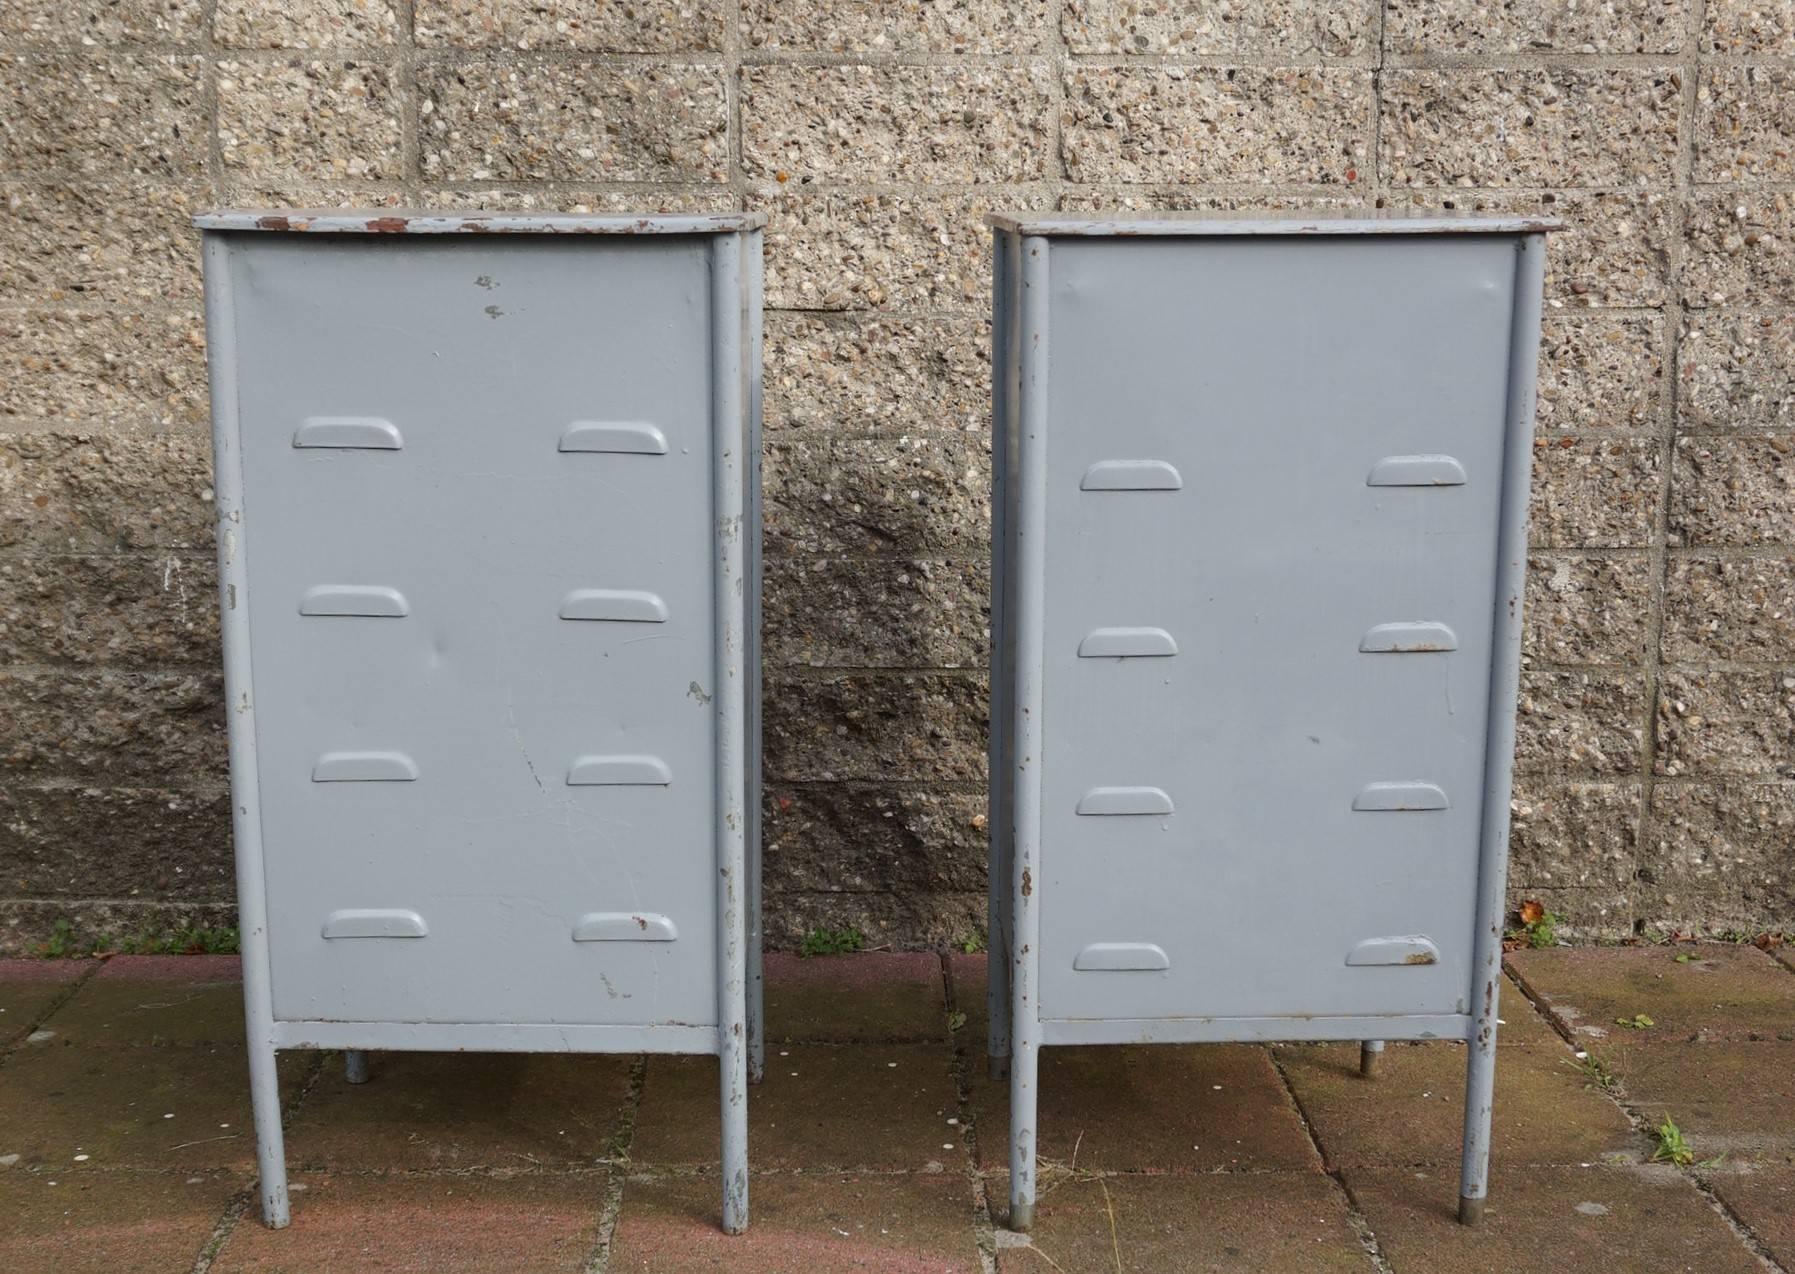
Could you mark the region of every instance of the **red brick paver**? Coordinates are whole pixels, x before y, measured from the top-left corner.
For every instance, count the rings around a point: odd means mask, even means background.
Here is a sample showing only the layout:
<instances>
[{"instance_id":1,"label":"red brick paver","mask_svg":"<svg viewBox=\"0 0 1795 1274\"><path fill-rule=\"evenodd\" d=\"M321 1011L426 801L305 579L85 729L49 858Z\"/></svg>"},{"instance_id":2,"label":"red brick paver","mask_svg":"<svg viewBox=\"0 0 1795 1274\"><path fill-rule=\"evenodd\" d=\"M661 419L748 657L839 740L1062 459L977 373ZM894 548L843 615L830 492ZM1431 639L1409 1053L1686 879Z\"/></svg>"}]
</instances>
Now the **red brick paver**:
<instances>
[{"instance_id":1,"label":"red brick paver","mask_svg":"<svg viewBox=\"0 0 1795 1274\"><path fill-rule=\"evenodd\" d=\"M1192 1179L1136 1176L1064 1182L1045 1192L1038 1203L1036 1225L1027 1246L1000 1245L997 1263L1000 1274L1055 1274L1059 1271L1123 1270L1131 1274L1209 1274L1213 1271L1273 1274L1301 1274L1308 1271L1366 1272L1372 1269L1365 1250L1351 1226L1346 1202L1337 1186L1319 1173L1212 1174Z\"/></svg>"},{"instance_id":2,"label":"red brick paver","mask_svg":"<svg viewBox=\"0 0 1795 1274\"><path fill-rule=\"evenodd\" d=\"M213 1274L327 1274L378 1271L388 1274L511 1274L585 1270L596 1249L606 1181L603 1174L487 1176L489 1175L407 1176L308 1175L295 1178L290 1229L267 1231L251 1213L237 1223L212 1267Z\"/></svg>"},{"instance_id":3,"label":"red brick paver","mask_svg":"<svg viewBox=\"0 0 1795 1274\"><path fill-rule=\"evenodd\" d=\"M735 1239L720 1233L716 1177L631 1180L625 1184L622 1208L610 1253L609 1270L621 1274L684 1274L688 1271L726 1270L734 1274L828 1274L835 1271L867 1271L879 1274L945 1274L980 1270L974 1232L974 1195L963 1173L946 1172L898 1174L757 1175L751 1183L752 1228Z\"/></svg>"},{"instance_id":4,"label":"red brick paver","mask_svg":"<svg viewBox=\"0 0 1795 1274\"><path fill-rule=\"evenodd\" d=\"M719 1233L717 1068L713 1058L375 1053L370 1084L347 1085L340 1056L282 1055L295 1223L267 1232L254 1214L253 1149L235 961L187 957L0 964L0 1007L43 1030L29 1041L1 1015L0 1270L187 1270L217 1242L216 1271L507 1270L678 1271L972 1271L993 1260L1001 1271L1371 1270L1373 1244L1395 1270L1729 1271L1761 1268L1749 1243L1795 1266L1795 1041L1785 1039L1795 974L1746 947L1520 952L1511 966L1568 1026L1634 1005L1656 1021L1644 1031L1580 1036L1616 1075L1606 1091L1518 988L1505 995L1491 1205L1483 1230L1455 1224L1464 1047L1390 1044L1379 1080L1361 1079L1354 1044L1047 1049L1042 1056L1041 1202L1032 1239L991 1228L1007 1207L1007 1087L984 1074L983 957L950 958L951 999L937 955L771 959L768 1077L750 1096L752 1230L738 1239ZM1689 1170L1642 1163L1652 1145L1639 1128L1667 1112L1707 1162ZM1749 1233L1742 1242L1713 1198Z\"/></svg>"},{"instance_id":5,"label":"red brick paver","mask_svg":"<svg viewBox=\"0 0 1795 1274\"><path fill-rule=\"evenodd\" d=\"M54 1271L58 1274L119 1274L126 1271L187 1271L195 1262L245 1179L229 1174L98 1171L70 1165L50 1171L0 1171L0 1269L19 1272Z\"/></svg>"}]
</instances>

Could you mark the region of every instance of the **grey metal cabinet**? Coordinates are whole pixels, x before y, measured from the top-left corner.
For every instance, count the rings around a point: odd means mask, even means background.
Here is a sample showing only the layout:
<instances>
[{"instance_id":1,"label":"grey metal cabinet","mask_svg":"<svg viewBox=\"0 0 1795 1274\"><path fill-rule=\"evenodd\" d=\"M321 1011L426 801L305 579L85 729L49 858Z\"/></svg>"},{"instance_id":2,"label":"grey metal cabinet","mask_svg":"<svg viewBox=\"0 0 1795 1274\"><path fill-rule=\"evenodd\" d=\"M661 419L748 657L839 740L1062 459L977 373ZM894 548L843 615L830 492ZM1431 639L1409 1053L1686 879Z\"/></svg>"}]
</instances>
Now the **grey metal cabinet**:
<instances>
[{"instance_id":1,"label":"grey metal cabinet","mask_svg":"<svg viewBox=\"0 0 1795 1274\"><path fill-rule=\"evenodd\" d=\"M1009 1057L1012 1100L1011 1225L1031 1223L1039 1047L1075 1043L1321 1039L1383 1040L1453 1038L1470 1042L1461 1218L1475 1221L1485 1194L1532 421L1546 220L1426 218L1106 221L992 218L995 235L991 990L992 1054Z\"/></svg>"},{"instance_id":2,"label":"grey metal cabinet","mask_svg":"<svg viewBox=\"0 0 1795 1274\"><path fill-rule=\"evenodd\" d=\"M220 211L196 218L203 231L235 835L263 1215L275 1227L288 1216L274 1060L278 1048L343 1048L358 1079L369 1049L713 1053L721 1058L725 1229L746 1226L745 1088L758 1021L758 533L760 220L755 216L594 217Z\"/></svg>"}]
</instances>

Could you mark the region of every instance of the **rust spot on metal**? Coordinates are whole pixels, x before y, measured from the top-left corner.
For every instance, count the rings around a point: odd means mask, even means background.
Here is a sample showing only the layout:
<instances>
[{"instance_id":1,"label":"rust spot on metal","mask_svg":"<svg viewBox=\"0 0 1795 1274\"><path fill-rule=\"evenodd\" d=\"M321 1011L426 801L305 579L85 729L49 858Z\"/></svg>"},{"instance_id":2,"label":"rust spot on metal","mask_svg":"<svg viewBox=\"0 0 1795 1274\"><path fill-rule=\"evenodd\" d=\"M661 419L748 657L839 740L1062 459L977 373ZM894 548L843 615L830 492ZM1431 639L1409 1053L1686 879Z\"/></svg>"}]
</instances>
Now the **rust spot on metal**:
<instances>
[{"instance_id":1,"label":"rust spot on metal","mask_svg":"<svg viewBox=\"0 0 1795 1274\"><path fill-rule=\"evenodd\" d=\"M391 216L372 219L367 222L365 227L368 232L375 233L404 233L410 223L407 217Z\"/></svg>"},{"instance_id":2,"label":"rust spot on metal","mask_svg":"<svg viewBox=\"0 0 1795 1274\"><path fill-rule=\"evenodd\" d=\"M258 218L257 225L259 229L274 231L286 231L291 227L288 217L277 215L270 215Z\"/></svg>"},{"instance_id":3,"label":"rust spot on metal","mask_svg":"<svg viewBox=\"0 0 1795 1274\"><path fill-rule=\"evenodd\" d=\"M1032 879L1030 871L1024 867L1021 878L1021 893L1023 897L1029 897L1032 893Z\"/></svg>"},{"instance_id":4,"label":"rust spot on metal","mask_svg":"<svg viewBox=\"0 0 1795 1274\"><path fill-rule=\"evenodd\" d=\"M1433 965L1436 961L1436 957L1431 952L1414 952L1404 958L1403 963L1407 965Z\"/></svg>"}]
</instances>

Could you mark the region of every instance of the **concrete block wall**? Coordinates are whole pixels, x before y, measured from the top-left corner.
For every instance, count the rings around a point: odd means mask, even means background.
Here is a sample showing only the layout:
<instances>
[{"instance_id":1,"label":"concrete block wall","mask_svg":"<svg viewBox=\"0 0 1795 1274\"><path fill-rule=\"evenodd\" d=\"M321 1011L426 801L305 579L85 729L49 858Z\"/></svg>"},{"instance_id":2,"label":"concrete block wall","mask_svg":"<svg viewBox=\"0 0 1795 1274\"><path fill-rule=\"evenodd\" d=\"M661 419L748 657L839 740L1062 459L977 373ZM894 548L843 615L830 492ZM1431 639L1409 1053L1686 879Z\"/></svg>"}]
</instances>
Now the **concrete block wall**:
<instances>
[{"instance_id":1,"label":"concrete block wall","mask_svg":"<svg viewBox=\"0 0 1795 1274\"><path fill-rule=\"evenodd\" d=\"M767 212L768 883L771 937L788 945L814 925L851 925L898 947L960 941L982 928L989 257L979 217L991 208L1447 208L1557 212L1575 226L1551 245L1514 843L1515 896L1540 898L1586 936L1795 925L1795 0L477 0L12 0L0 12L0 947L30 945L59 917L111 932L229 916L231 884L211 541L201 301L189 213L210 203L620 210L752 208Z\"/></svg>"}]
</instances>

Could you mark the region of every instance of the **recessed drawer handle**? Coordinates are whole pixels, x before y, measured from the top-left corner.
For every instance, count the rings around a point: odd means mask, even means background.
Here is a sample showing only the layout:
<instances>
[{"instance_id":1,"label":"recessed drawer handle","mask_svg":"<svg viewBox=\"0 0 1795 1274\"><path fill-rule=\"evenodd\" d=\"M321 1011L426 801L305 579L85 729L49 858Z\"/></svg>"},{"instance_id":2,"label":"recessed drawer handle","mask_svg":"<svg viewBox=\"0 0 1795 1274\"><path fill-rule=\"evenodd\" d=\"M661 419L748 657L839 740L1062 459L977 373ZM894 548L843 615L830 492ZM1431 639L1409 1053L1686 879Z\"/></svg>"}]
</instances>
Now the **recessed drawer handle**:
<instances>
[{"instance_id":1,"label":"recessed drawer handle","mask_svg":"<svg viewBox=\"0 0 1795 1274\"><path fill-rule=\"evenodd\" d=\"M641 785L664 786L671 783L669 766L658 757L646 755L625 755L603 756L591 755L578 758L571 766L566 780L568 785Z\"/></svg>"},{"instance_id":2,"label":"recessed drawer handle","mask_svg":"<svg viewBox=\"0 0 1795 1274\"><path fill-rule=\"evenodd\" d=\"M313 767L312 782L347 782L415 781L419 775L418 767L412 759L400 752L328 752L319 757Z\"/></svg>"},{"instance_id":3,"label":"recessed drawer handle","mask_svg":"<svg viewBox=\"0 0 1795 1274\"><path fill-rule=\"evenodd\" d=\"M1082 477L1080 488L1087 491L1152 490L1178 490L1182 488L1182 479L1178 470L1168 462L1156 460L1105 460L1093 464Z\"/></svg>"},{"instance_id":4,"label":"recessed drawer handle","mask_svg":"<svg viewBox=\"0 0 1795 1274\"><path fill-rule=\"evenodd\" d=\"M1169 969L1169 958L1161 947L1148 943L1094 943L1085 947L1075 958L1074 967L1076 971L1161 971Z\"/></svg>"},{"instance_id":5,"label":"recessed drawer handle","mask_svg":"<svg viewBox=\"0 0 1795 1274\"><path fill-rule=\"evenodd\" d=\"M307 616L402 617L408 615L408 602L398 590L382 586L336 585L319 585L307 590L301 598L300 613Z\"/></svg>"},{"instance_id":6,"label":"recessed drawer handle","mask_svg":"<svg viewBox=\"0 0 1795 1274\"><path fill-rule=\"evenodd\" d=\"M662 623L668 620L668 609L662 598L652 592L623 590L581 589L569 593L562 601L559 614L563 620Z\"/></svg>"},{"instance_id":7,"label":"recessed drawer handle","mask_svg":"<svg viewBox=\"0 0 1795 1274\"><path fill-rule=\"evenodd\" d=\"M1363 812L1397 812L1439 810L1449 808L1449 802L1442 788L1435 784L1423 782L1374 782L1363 787L1352 802L1352 809Z\"/></svg>"},{"instance_id":8,"label":"recessed drawer handle","mask_svg":"<svg viewBox=\"0 0 1795 1274\"><path fill-rule=\"evenodd\" d=\"M565 430L560 439L558 449L562 452L592 452L650 454L665 454L668 448L664 433L653 424L642 422L605 422L575 421Z\"/></svg>"},{"instance_id":9,"label":"recessed drawer handle","mask_svg":"<svg viewBox=\"0 0 1795 1274\"><path fill-rule=\"evenodd\" d=\"M427 927L423 918L416 911L401 909L347 909L336 911L327 916L322 927L322 937L326 939L365 938L421 938L427 936Z\"/></svg>"},{"instance_id":10,"label":"recessed drawer handle","mask_svg":"<svg viewBox=\"0 0 1795 1274\"><path fill-rule=\"evenodd\" d=\"M1359 650L1365 653L1432 653L1458 650L1458 642L1455 632L1444 623L1428 621L1409 621L1380 624L1367 631L1361 639Z\"/></svg>"},{"instance_id":11,"label":"recessed drawer handle","mask_svg":"<svg viewBox=\"0 0 1795 1274\"><path fill-rule=\"evenodd\" d=\"M651 942L671 942L677 939L677 929L671 919L663 915L651 913L628 913L609 912L587 914L580 918L573 929L572 938L574 942L620 941Z\"/></svg>"},{"instance_id":12,"label":"recessed drawer handle","mask_svg":"<svg viewBox=\"0 0 1795 1274\"><path fill-rule=\"evenodd\" d=\"M1367 486L1375 487L1457 486L1467 483L1466 473L1461 463L1452 456L1440 454L1387 456L1376 463L1367 477Z\"/></svg>"},{"instance_id":13,"label":"recessed drawer handle","mask_svg":"<svg viewBox=\"0 0 1795 1274\"><path fill-rule=\"evenodd\" d=\"M1169 815L1174 811L1173 801L1165 791L1157 787L1145 786L1141 787L1099 787L1088 790L1077 802L1076 814L1086 816Z\"/></svg>"},{"instance_id":14,"label":"recessed drawer handle","mask_svg":"<svg viewBox=\"0 0 1795 1274\"><path fill-rule=\"evenodd\" d=\"M1152 627L1132 628L1098 628L1085 636L1078 649L1079 658L1094 658L1166 657L1176 655L1178 649L1175 640L1165 629Z\"/></svg>"},{"instance_id":15,"label":"recessed drawer handle","mask_svg":"<svg viewBox=\"0 0 1795 1274\"><path fill-rule=\"evenodd\" d=\"M403 448L399 429L388 420L371 417L308 417L296 431L293 440L294 448L359 449L397 450Z\"/></svg>"},{"instance_id":16,"label":"recessed drawer handle","mask_svg":"<svg viewBox=\"0 0 1795 1274\"><path fill-rule=\"evenodd\" d=\"M1438 963L1439 953L1435 944L1426 936L1412 935L1368 939L1357 944L1348 955L1345 962L1349 966L1384 966L1433 965Z\"/></svg>"}]
</instances>

